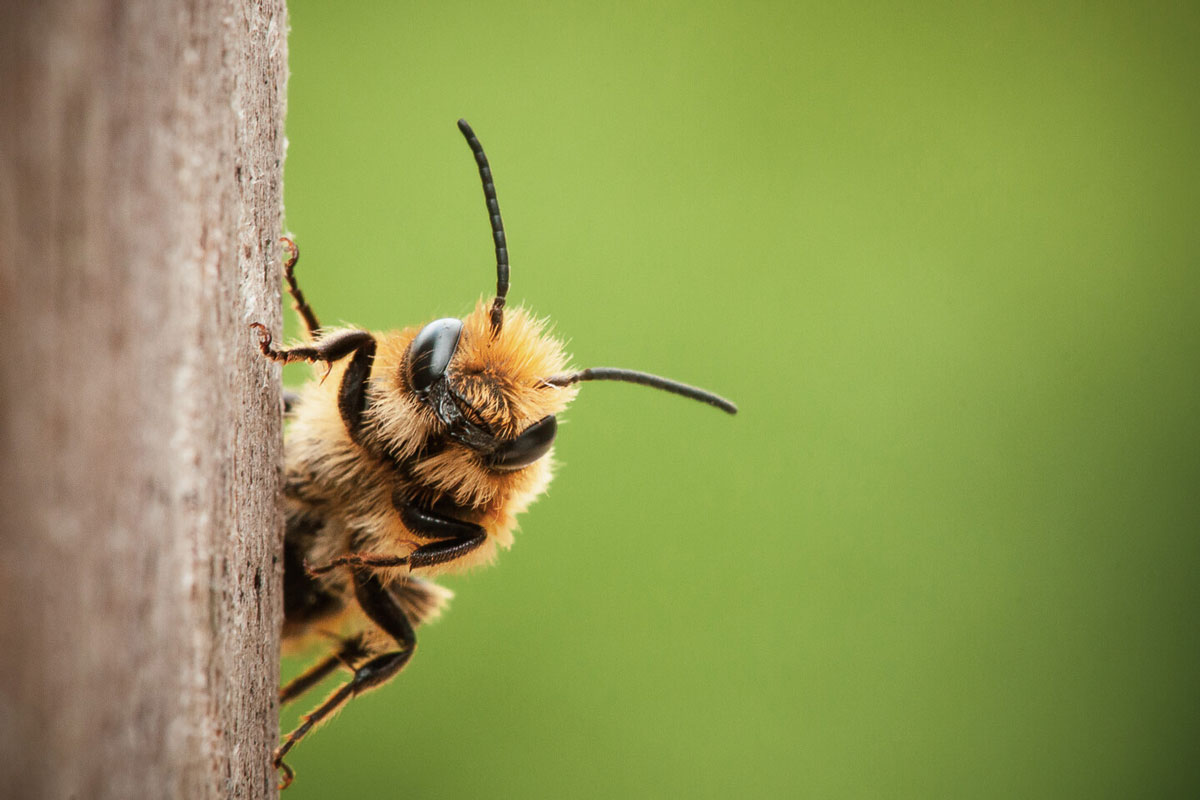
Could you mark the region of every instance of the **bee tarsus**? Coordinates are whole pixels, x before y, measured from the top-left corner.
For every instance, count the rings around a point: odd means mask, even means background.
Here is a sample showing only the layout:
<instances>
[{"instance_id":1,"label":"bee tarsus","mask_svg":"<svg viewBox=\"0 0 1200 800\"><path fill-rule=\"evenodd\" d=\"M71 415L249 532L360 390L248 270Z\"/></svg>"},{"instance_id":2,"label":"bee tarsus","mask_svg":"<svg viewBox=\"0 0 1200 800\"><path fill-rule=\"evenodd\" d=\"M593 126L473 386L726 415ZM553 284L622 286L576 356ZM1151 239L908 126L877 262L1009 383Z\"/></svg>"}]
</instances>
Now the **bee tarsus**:
<instances>
[{"instance_id":1,"label":"bee tarsus","mask_svg":"<svg viewBox=\"0 0 1200 800\"><path fill-rule=\"evenodd\" d=\"M287 237L280 237L280 244L287 251L288 255L283 264L284 273L289 292L293 299L293 306L303 321L309 338L315 338L320 327L318 319L306 300L298 285L295 275L295 268L300 256L299 249L293 240Z\"/></svg>"},{"instance_id":2,"label":"bee tarsus","mask_svg":"<svg viewBox=\"0 0 1200 800\"><path fill-rule=\"evenodd\" d=\"M273 347L273 336L263 324L256 322L249 326L259 333L259 347L264 356L274 361L287 364L300 361L332 363L374 342L374 337L368 331L356 330L339 331L308 346L281 349Z\"/></svg>"},{"instance_id":3,"label":"bee tarsus","mask_svg":"<svg viewBox=\"0 0 1200 800\"><path fill-rule=\"evenodd\" d=\"M318 576L329 573L340 566L347 566L355 568L369 569L390 568L403 566L409 563L409 557L351 553L336 558L324 564L318 565L305 564L306 572L312 576Z\"/></svg>"},{"instance_id":4,"label":"bee tarsus","mask_svg":"<svg viewBox=\"0 0 1200 800\"><path fill-rule=\"evenodd\" d=\"M279 789L287 788L294 777L294 771L282 760L297 742L353 697L388 681L405 666L415 652L416 640L412 624L404 610L393 595L376 576L356 570L353 576L354 594L362 611L382 630L395 641L397 648L374 656L356 668L352 679L341 687L316 709L304 717L302 724L294 730L274 753L273 766L284 774Z\"/></svg>"}]
</instances>

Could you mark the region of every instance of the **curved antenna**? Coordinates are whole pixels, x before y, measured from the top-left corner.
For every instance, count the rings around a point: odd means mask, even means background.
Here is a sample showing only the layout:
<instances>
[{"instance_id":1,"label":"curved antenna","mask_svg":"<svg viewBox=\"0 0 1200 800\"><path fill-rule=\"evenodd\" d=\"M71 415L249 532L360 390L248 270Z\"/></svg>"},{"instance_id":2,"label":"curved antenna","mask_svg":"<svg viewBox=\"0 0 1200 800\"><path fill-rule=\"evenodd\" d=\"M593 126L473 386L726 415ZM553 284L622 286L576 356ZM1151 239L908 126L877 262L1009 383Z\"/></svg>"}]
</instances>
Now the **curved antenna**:
<instances>
[{"instance_id":1,"label":"curved antenna","mask_svg":"<svg viewBox=\"0 0 1200 800\"><path fill-rule=\"evenodd\" d=\"M470 126L465 119L460 119L457 124L475 157L485 197L494 238L497 266L497 288L490 319L493 337L501 330L505 300L509 285L509 265L505 234L490 166L481 144Z\"/></svg>"},{"instance_id":2,"label":"curved antenna","mask_svg":"<svg viewBox=\"0 0 1200 800\"><path fill-rule=\"evenodd\" d=\"M732 415L738 412L737 406L732 402L705 390L648 373L625 369L605 367L584 369L570 374L555 376L545 380L547 384L561 387L584 381L604 380L628 382L662 390L673 393L711 405Z\"/></svg>"}]
</instances>

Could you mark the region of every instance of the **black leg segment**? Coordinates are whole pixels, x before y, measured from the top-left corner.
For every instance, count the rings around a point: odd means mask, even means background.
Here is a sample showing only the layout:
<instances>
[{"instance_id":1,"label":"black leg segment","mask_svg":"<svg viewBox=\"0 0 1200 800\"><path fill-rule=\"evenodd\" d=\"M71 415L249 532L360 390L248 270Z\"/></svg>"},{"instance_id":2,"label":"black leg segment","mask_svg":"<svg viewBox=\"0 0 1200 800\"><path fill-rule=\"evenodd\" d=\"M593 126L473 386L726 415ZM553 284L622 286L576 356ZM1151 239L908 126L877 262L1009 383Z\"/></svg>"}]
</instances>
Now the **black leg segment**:
<instances>
[{"instance_id":1,"label":"black leg segment","mask_svg":"<svg viewBox=\"0 0 1200 800\"><path fill-rule=\"evenodd\" d=\"M397 508L406 527L414 534L424 539L439 540L419 547L407 557L410 568L426 567L451 561L461 557L474 550L486 540L486 530L480 525L460 520L420 506L397 493L393 495L393 505Z\"/></svg>"},{"instance_id":2,"label":"black leg segment","mask_svg":"<svg viewBox=\"0 0 1200 800\"><path fill-rule=\"evenodd\" d=\"M393 677L407 664L415 650L416 640L412 625L399 604L378 578L364 571L356 570L353 577L356 598L364 613L381 629L396 641L397 649L374 657L357 668L352 679L337 690L321 705L305 717L301 725L292 732L274 754L273 766L283 773L280 789L291 783L294 772L282 761L287 753L308 733L353 697L383 684Z\"/></svg>"},{"instance_id":3,"label":"black leg segment","mask_svg":"<svg viewBox=\"0 0 1200 800\"><path fill-rule=\"evenodd\" d=\"M364 412L368 403L368 391L376 344L374 337L367 331L355 330L338 332L311 345L283 349L274 347L272 334L261 323L254 323L250 326L258 333L260 350L267 358L284 364L300 361L332 363L353 354L342 378L338 395L339 412L352 439L358 441Z\"/></svg>"},{"instance_id":4,"label":"black leg segment","mask_svg":"<svg viewBox=\"0 0 1200 800\"><path fill-rule=\"evenodd\" d=\"M348 566L357 571L368 571L376 569L391 568L407 565L412 569L431 566L455 560L466 555L481 545L488 538L484 528L466 523L456 523L477 529L474 533L466 534L420 546L407 556L395 556L352 553L337 557L326 563L318 565L307 565L307 572L311 575L316 576L327 573L340 566Z\"/></svg>"},{"instance_id":5,"label":"black leg segment","mask_svg":"<svg viewBox=\"0 0 1200 800\"><path fill-rule=\"evenodd\" d=\"M481 527L479 532L472 536L466 536L421 546L411 553L407 559L411 569L430 566L455 560L464 556L478 547L486 540L486 533Z\"/></svg>"},{"instance_id":6,"label":"black leg segment","mask_svg":"<svg viewBox=\"0 0 1200 800\"><path fill-rule=\"evenodd\" d=\"M294 307L304 323L307 335L310 340L317 338L317 333L320 327L319 322L313 310L306 300L296 280L294 270L299 258L299 250L294 241L286 237L282 237L279 242L287 254L283 265L286 283L294 302Z\"/></svg>"},{"instance_id":7,"label":"black leg segment","mask_svg":"<svg viewBox=\"0 0 1200 800\"><path fill-rule=\"evenodd\" d=\"M339 649L321 661L315 664L292 680L280 690L279 698L281 706L285 706L315 686L340 667L354 671L357 664L369 655L362 636L355 636L343 641Z\"/></svg>"},{"instance_id":8,"label":"black leg segment","mask_svg":"<svg viewBox=\"0 0 1200 800\"><path fill-rule=\"evenodd\" d=\"M424 539L436 539L472 537L485 530L476 524L463 521L422 507L415 502L406 499L400 491L393 494L393 504L399 513L404 524L410 531Z\"/></svg>"},{"instance_id":9,"label":"black leg segment","mask_svg":"<svg viewBox=\"0 0 1200 800\"><path fill-rule=\"evenodd\" d=\"M371 343L373 351L374 340L370 332L354 330L338 332L312 345L287 349L274 348L272 334L260 323L252 323L251 327L259 333L259 348L265 356L277 362L288 363L300 361L317 362L334 362L356 351L367 342Z\"/></svg>"},{"instance_id":10,"label":"black leg segment","mask_svg":"<svg viewBox=\"0 0 1200 800\"><path fill-rule=\"evenodd\" d=\"M348 566L356 570L391 568L407 565L413 569L441 564L463 557L483 544L487 538L486 529L477 524L460 520L420 506L415 502L406 499L400 491L393 495L393 504L399 512L404 525L416 536L431 542L415 549L407 556L349 553L319 565L305 565L309 575L321 575L341 566Z\"/></svg>"},{"instance_id":11,"label":"black leg segment","mask_svg":"<svg viewBox=\"0 0 1200 800\"><path fill-rule=\"evenodd\" d=\"M338 404L341 417L352 439L359 442L359 432L361 428L363 414L367 406L368 390L376 345L376 341L369 336L359 344L343 376L339 390Z\"/></svg>"}]
</instances>

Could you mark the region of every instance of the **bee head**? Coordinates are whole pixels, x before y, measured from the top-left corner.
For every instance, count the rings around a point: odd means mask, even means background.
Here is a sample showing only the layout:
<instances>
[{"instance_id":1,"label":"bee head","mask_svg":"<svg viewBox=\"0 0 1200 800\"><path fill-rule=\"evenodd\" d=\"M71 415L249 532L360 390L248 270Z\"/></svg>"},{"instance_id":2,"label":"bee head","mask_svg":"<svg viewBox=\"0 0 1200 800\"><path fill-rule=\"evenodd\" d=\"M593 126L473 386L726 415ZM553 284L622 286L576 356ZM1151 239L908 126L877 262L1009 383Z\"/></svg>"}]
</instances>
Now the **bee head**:
<instances>
[{"instance_id":1,"label":"bee head","mask_svg":"<svg viewBox=\"0 0 1200 800\"><path fill-rule=\"evenodd\" d=\"M736 414L736 406L713 393L650 374L617 368L592 368L566 374L566 358L561 343L545 331L545 324L521 309L504 309L510 280L506 239L489 162L477 137L464 119L457 123L476 160L491 223L497 263L497 290L491 304L481 303L465 319L446 318L430 322L416 334L408 348L404 368L407 387L441 421L449 438L477 452L489 468L501 472L521 469L541 459L551 449L557 430L556 416L576 394L575 383L594 380L614 380L636 383L679 394Z\"/></svg>"},{"instance_id":2,"label":"bee head","mask_svg":"<svg viewBox=\"0 0 1200 800\"><path fill-rule=\"evenodd\" d=\"M481 302L465 319L439 319L428 324L412 339L405 361L407 383L414 396L432 411L450 439L477 452L486 466L498 472L523 468L545 456L552 446L557 429L556 414L561 412L575 395L575 388L549 385L544 378L562 372L567 361L561 342L546 331L546 324L521 309L506 309L500 330L492 328L492 304Z\"/></svg>"}]
</instances>

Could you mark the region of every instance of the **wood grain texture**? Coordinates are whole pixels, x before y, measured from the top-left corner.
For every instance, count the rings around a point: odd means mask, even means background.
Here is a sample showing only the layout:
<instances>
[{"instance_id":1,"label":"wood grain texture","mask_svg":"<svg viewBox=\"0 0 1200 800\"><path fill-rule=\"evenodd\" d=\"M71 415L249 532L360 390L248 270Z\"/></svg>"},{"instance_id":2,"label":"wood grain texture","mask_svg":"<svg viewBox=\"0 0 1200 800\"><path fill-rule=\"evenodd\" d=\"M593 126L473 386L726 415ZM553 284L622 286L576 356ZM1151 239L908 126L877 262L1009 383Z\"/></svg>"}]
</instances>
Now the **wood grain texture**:
<instances>
[{"instance_id":1,"label":"wood grain texture","mask_svg":"<svg viewBox=\"0 0 1200 800\"><path fill-rule=\"evenodd\" d=\"M0 722L0 758L5 773L0 796L28 798L274 797L270 752L276 742L281 521L278 511L281 454L279 372L258 354L249 322L279 327L279 249L287 20L283 2L25 0L0 3L0 338L5 356L0 375Z\"/></svg>"}]
</instances>

